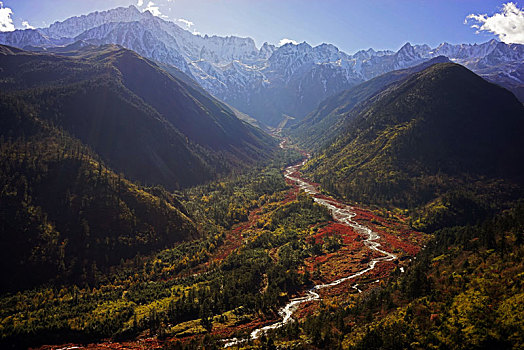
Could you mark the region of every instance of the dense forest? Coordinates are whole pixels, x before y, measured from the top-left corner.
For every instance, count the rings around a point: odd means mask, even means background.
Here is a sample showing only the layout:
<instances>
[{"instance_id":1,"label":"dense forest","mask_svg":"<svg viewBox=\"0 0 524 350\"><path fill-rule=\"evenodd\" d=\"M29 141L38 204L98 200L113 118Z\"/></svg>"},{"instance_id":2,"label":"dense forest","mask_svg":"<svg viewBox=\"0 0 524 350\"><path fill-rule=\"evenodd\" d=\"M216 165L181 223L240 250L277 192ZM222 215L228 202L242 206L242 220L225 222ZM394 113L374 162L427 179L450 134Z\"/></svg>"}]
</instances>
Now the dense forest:
<instances>
[{"instance_id":1,"label":"dense forest","mask_svg":"<svg viewBox=\"0 0 524 350\"><path fill-rule=\"evenodd\" d=\"M105 273L91 273L85 281L43 286L3 295L0 301L2 344L23 347L31 345L71 342L96 342L109 337L119 341L154 335L166 348L221 348L223 337L243 336L262 319L266 323L277 318L278 309L294 295L324 278L325 271L304 269L305 262L341 249L342 236L325 237L323 244L316 239L331 217L325 209L303 193L296 193L285 183L281 168L300 159L300 155L290 150L282 152L270 166L170 195L159 188L148 190L152 195L185 209L204 235L150 255L146 253L124 259ZM519 277L524 271L522 263L524 222L524 207L522 203L495 215L486 202L470 212L468 222L452 221L456 210L466 210L470 204L463 197L451 198L446 203L453 202L455 206L440 210L442 216L411 216L411 225L423 225L433 237L417 257L405 266L405 273L396 267L383 282L362 294L348 293L319 303L317 309L300 320L242 345L246 348L325 348L374 349L397 348L518 348L523 342L520 303L522 288ZM93 182L98 174L98 163L92 169Z\"/></svg>"},{"instance_id":2,"label":"dense forest","mask_svg":"<svg viewBox=\"0 0 524 350\"><path fill-rule=\"evenodd\" d=\"M1 257L2 291L31 287L47 281L87 283L94 280L97 274L107 271L108 267L120 263L121 259L132 258L138 253L148 253L183 240L194 238L198 235L194 224L179 201L162 188L144 188L126 180L123 176L108 169L97 155L66 132L58 130L40 119L31 117L32 111L19 100L5 98L0 106L1 121L0 134L0 218L2 246L10 248Z\"/></svg>"},{"instance_id":3,"label":"dense forest","mask_svg":"<svg viewBox=\"0 0 524 350\"><path fill-rule=\"evenodd\" d=\"M126 258L107 273L94 273L82 284L64 284L60 287L40 287L4 296L1 301L2 317L1 327L3 344L16 344L22 346L68 341L94 341L109 337L123 340L146 332L164 337L181 332L177 325L195 321L193 332L205 329L210 330L217 323L231 322L230 318L247 320L258 314L274 318L279 306L292 294L312 281L305 275L300 275L295 271L305 258L314 254L314 244L305 240L304 232L308 232L311 225L329 220L329 213L305 194L283 206L270 205L285 197L288 189L279 170L281 165L298 158L296 154L289 153L272 166L230 180L194 188L178 195L199 226L205 227L204 236L148 256L142 255ZM241 232L247 241L225 257L218 259L216 255L224 245L228 231L232 226L247 219L246 212L261 205L268 211L257 225L267 227L258 232ZM277 260L269 255L268 249L277 249ZM205 266L205 273L190 274ZM236 194L234 203L228 200L232 192Z\"/></svg>"}]
</instances>

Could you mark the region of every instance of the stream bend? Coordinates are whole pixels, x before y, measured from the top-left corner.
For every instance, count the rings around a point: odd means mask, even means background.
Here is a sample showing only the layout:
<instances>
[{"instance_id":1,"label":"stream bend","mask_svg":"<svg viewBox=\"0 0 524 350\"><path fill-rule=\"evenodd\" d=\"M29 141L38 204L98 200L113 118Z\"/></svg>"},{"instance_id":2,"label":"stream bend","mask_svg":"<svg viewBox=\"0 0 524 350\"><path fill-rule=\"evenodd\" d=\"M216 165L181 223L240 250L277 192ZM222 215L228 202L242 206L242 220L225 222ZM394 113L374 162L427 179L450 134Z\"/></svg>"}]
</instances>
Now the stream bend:
<instances>
[{"instance_id":1,"label":"stream bend","mask_svg":"<svg viewBox=\"0 0 524 350\"><path fill-rule=\"evenodd\" d=\"M321 299L318 290L335 286L360 276L374 269L377 263L387 261L391 261L397 259L396 255L381 249L381 244L376 241L380 238L379 234L353 220L356 214L351 207L333 199L323 198L317 188L313 185L294 175L306 162L309 156L304 161L296 165L290 166L285 169L284 174L285 178L296 184L298 188L310 195L316 203L323 205L329 209L335 221L348 226L352 228L364 238L363 242L365 246L371 250L381 253L383 255L375 258L369 262L367 267L357 272L329 283L316 285L307 291L304 296L291 299L286 305L279 310L279 314L283 320L254 330L250 334L249 339L241 338L242 339L235 338L227 339L224 347L234 346L252 339L253 340L258 338L269 330L277 329L293 321L292 315L298 308L300 304ZM357 284L352 287L360 292Z\"/></svg>"}]
</instances>

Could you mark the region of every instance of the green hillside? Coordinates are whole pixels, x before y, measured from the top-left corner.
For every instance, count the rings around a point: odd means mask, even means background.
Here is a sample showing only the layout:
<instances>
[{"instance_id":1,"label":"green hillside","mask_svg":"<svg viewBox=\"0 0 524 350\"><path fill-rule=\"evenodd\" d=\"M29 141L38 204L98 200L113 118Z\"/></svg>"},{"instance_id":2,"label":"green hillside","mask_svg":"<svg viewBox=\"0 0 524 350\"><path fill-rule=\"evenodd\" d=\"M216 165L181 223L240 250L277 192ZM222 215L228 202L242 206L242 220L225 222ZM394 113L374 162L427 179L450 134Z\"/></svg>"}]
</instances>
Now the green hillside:
<instances>
[{"instance_id":1,"label":"green hillside","mask_svg":"<svg viewBox=\"0 0 524 350\"><path fill-rule=\"evenodd\" d=\"M465 68L455 64L445 63L432 66L402 82L391 86L368 101L356 116L347 121L334 142L316 155L308 164L307 171L327 189L353 200L404 206L417 206L435 198L441 194L454 189L470 189L477 193L497 191L498 186L506 186L502 194L508 195L513 184L523 184L524 151L522 136L524 132L524 108L510 92L484 80Z\"/></svg>"},{"instance_id":2,"label":"green hillside","mask_svg":"<svg viewBox=\"0 0 524 350\"><path fill-rule=\"evenodd\" d=\"M260 343L266 346L318 349L521 349L524 343L523 298L522 294L524 213L523 199L524 171L524 107L509 91L487 82L463 67L452 63L435 64L419 73L408 75L382 90L371 84L341 94L328 101L301 125L291 132L302 144L317 147L324 142L326 146L315 153L304 171L326 190L351 202L360 201L377 207L406 208L412 228L429 233L432 237L406 268L397 266L387 279L380 280L372 290L358 294L347 293L334 303L324 303L320 310L266 336ZM331 125L334 129L321 130Z\"/></svg>"},{"instance_id":3,"label":"green hillside","mask_svg":"<svg viewBox=\"0 0 524 350\"><path fill-rule=\"evenodd\" d=\"M410 68L389 72L362 83L350 89L341 92L325 100L313 111L304 119L288 128L285 132L290 136L298 140L301 145L308 149L315 149L326 145L334 138L346 122L354 116L357 112L359 104L365 105L366 101L390 85L408 78L412 74L419 72L437 63L450 62L446 57L440 56L421 64Z\"/></svg>"}]
</instances>

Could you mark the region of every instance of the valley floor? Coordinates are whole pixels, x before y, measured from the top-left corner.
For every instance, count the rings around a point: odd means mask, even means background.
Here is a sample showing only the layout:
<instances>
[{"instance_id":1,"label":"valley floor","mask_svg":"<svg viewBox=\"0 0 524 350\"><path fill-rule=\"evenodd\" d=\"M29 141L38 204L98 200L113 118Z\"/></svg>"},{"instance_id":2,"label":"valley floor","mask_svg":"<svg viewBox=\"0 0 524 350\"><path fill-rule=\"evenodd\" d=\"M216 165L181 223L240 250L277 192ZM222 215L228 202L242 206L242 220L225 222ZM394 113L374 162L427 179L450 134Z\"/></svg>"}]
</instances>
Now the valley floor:
<instances>
[{"instance_id":1,"label":"valley floor","mask_svg":"<svg viewBox=\"0 0 524 350\"><path fill-rule=\"evenodd\" d=\"M272 199L250 211L245 221L238 223L225 232L223 242L209 255L208 259L183 271L176 278L204 275L221 265L230 257L251 249L254 242L267 235L276 236L282 235L284 230L294 230L299 235L300 249L308 248L309 252L303 259L292 264L297 279L304 282L292 288L283 288L276 297L280 305L290 299L304 297L313 285L324 286L315 290L320 297L301 302L292 308L292 319L300 321L310 315L314 315L320 308L341 303L349 303L384 283L385 278L394 272L398 274L404 272L411 261L429 239L429 235L414 231L410 227L407 219L401 211L394 212L383 209L374 209L347 205L318 192L318 185L301 178L299 166L292 166L284 172L289 189L272 194ZM82 346L77 344L41 347L42 350L55 349L125 349L158 348L180 343L186 345L200 343L204 337L217 340L231 338L248 339L250 333L265 326L272 328L282 320L275 308L272 312L246 311L241 306L210 317L212 326L205 330L202 320L197 317L174 325L166 324L163 336L151 336L149 331L143 331L137 340L117 343L111 341ZM275 213L284 210L284 220L293 214L292 206L308 200L304 190L319 203L328 204L335 219L327 220L321 218L306 225L275 224ZM283 252L288 244L297 244L295 235L292 239L267 246L266 251L273 264L280 264L282 259L287 259ZM263 274L259 294L267 293L269 285L268 274ZM332 211L346 207L351 216L340 216ZM346 280L339 280L352 275L356 276ZM257 339L265 332L258 332ZM327 285L335 281L334 285Z\"/></svg>"}]
</instances>

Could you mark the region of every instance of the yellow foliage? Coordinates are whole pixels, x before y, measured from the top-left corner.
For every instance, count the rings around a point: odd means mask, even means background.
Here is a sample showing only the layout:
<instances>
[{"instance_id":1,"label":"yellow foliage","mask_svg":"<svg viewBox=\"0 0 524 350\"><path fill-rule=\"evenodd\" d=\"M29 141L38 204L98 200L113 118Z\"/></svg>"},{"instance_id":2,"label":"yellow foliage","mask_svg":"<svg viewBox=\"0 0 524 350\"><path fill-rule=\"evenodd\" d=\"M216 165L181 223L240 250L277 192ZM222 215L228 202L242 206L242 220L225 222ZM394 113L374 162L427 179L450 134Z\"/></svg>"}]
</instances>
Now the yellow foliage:
<instances>
[{"instance_id":1,"label":"yellow foliage","mask_svg":"<svg viewBox=\"0 0 524 350\"><path fill-rule=\"evenodd\" d=\"M447 326L451 334L455 334L460 333L467 343L475 346L479 346L488 338L491 329L489 317L490 313L489 307L490 301L489 297L476 290L470 289L465 292L460 294L455 297L451 308L450 316L447 321Z\"/></svg>"},{"instance_id":2,"label":"yellow foliage","mask_svg":"<svg viewBox=\"0 0 524 350\"><path fill-rule=\"evenodd\" d=\"M501 324L505 329L509 331L509 340L516 345L516 348L524 348L524 292L513 296L504 301L497 310Z\"/></svg>"}]
</instances>

